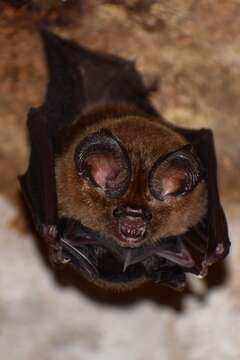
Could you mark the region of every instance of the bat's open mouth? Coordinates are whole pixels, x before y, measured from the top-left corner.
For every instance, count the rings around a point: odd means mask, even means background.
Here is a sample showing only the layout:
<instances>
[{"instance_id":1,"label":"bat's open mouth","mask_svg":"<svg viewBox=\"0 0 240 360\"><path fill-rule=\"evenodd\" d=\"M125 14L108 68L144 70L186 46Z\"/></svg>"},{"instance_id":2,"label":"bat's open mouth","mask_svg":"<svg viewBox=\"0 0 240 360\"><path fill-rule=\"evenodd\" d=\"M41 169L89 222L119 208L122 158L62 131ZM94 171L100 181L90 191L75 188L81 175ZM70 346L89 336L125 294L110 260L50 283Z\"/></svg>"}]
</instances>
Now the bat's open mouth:
<instances>
[{"instance_id":1,"label":"bat's open mouth","mask_svg":"<svg viewBox=\"0 0 240 360\"><path fill-rule=\"evenodd\" d=\"M122 243L122 246L126 246L133 247L138 246L142 241L145 235L146 231L146 222L142 219L141 218L137 219L132 218L130 219L125 219L119 222L118 230L120 242Z\"/></svg>"}]
</instances>

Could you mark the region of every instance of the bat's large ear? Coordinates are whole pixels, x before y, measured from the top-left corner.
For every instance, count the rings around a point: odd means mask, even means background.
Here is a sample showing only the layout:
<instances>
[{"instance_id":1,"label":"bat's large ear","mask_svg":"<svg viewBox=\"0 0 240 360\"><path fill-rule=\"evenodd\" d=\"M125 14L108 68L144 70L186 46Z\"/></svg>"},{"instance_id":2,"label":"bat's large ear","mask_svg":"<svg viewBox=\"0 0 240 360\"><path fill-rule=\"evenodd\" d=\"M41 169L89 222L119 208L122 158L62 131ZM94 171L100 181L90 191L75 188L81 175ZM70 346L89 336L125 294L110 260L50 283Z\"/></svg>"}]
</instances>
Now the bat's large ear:
<instances>
[{"instance_id":1,"label":"bat's large ear","mask_svg":"<svg viewBox=\"0 0 240 360\"><path fill-rule=\"evenodd\" d=\"M103 191L110 197L120 197L126 192L131 176L131 163L127 151L118 138L114 136L109 129L102 128L84 138L78 145L75 151L75 162L78 175L88 180L91 185Z\"/></svg>"},{"instance_id":2,"label":"bat's large ear","mask_svg":"<svg viewBox=\"0 0 240 360\"><path fill-rule=\"evenodd\" d=\"M205 219L188 233L184 239L188 246L196 256L196 262L201 262L200 268L203 273L209 265L225 257L229 253L230 244L226 219L223 209L220 202L217 181L217 165L214 142L212 131L208 129L192 130L190 129L174 128L180 133L185 136L189 142L193 144L205 171L205 179L207 184L208 194L208 210Z\"/></svg>"}]
</instances>

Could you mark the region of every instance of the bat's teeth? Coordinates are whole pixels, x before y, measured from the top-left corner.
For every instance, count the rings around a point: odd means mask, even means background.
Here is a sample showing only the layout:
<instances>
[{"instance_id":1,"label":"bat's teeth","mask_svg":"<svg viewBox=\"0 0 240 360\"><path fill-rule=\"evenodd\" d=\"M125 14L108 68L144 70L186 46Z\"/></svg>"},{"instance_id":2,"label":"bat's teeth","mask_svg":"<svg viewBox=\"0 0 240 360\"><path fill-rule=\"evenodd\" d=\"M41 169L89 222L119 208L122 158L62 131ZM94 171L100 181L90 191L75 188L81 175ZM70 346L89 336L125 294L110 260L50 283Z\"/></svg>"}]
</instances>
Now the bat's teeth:
<instances>
[{"instance_id":1,"label":"bat's teeth","mask_svg":"<svg viewBox=\"0 0 240 360\"><path fill-rule=\"evenodd\" d=\"M128 266L130 265L131 259L131 253L129 250L126 256L123 268L123 272L125 272L126 271Z\"/></svg>"},{"instance_id":2,"label":"bat's teeth","mask_svg":"<svg viewBox=\"0 0 240 360\"><path fill-rule=\"evenodd\" d=\"M126 238L126 240L132 241L136 241L142 239L145 233L146 229L146 224L143 222L140 223L139 221L126 221L121 223L120 222L119 229L120 233Z\"/></svg>"}]
</instances>

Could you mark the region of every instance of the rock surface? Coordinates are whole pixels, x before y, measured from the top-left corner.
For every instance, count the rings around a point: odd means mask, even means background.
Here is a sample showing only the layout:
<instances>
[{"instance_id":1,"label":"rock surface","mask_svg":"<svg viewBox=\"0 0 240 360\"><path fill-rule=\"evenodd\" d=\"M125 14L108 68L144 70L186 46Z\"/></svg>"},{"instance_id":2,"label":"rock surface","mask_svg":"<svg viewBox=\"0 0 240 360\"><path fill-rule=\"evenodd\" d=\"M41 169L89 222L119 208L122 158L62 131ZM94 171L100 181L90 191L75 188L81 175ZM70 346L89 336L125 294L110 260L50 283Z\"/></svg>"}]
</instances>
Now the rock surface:
<instances>
[{"instance_id":1,"label":"rock surface","mask_svg":"<svg viewBox=\"0 0 240 360\"><path fill-rule=\"evenodd\" d=\"M0 94L0 245L2 257L0 264L0 317L1 321L0 340L1 358L14 360L60 359L110 359L143 360L147 359L186 360L236 360L240 358L240 304L239 265L240 253L239 236L240 192L239 187L240 165L240 124L239 120L240 106L238 99L240 92L240 2L231 0L225 1L164 0L160 1L142 0L107 1L94 0L82 1L35 1L26 1L5 1L0 4ZM219 180L221 192L229 221L232 247L225 271L219 266L212 270L206 288L203 282L189 280L193 291L183 295L161 288L151 286L123 295L106 293L90 286L80 279L68 281L63 271L54 275L48 266L29 224L20 198L16 176L26 169L28 154L25 123L28 109L41 103L44 94L47 78L40 42L35 27L42 22L49 24L57 33L74 39L91 48L111 52L137 61L138 68L148 81L159 77L159 89L153 96L154 104L167 119L182 125L197 127L211 127L214 131L219 162Z\"/></svg>"}]
</instances>

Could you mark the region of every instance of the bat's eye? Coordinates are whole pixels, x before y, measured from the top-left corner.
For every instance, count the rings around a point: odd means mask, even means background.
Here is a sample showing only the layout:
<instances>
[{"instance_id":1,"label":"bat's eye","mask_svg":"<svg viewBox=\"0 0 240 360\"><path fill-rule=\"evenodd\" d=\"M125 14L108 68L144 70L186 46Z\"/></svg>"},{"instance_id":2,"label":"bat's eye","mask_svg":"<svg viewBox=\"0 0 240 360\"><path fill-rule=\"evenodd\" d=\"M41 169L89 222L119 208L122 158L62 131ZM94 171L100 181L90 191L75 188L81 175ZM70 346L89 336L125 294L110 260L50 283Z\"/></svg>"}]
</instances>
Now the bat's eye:
<instances>
[{"instance_id":1,"label":"bat's eye","mask_svg":"<svg viewBox=\"0 0 240 360\"><path fill-rule=\"evenodd\" d=\"M102 129L98 132L87 136L78 146L75 153L75 161L77 169L79 175L83 177L89 181L91 185L102 190L110 197L117 197L122 195L127 189L130 178L130 163L126 151L120 143L117 138L113 137L109 130L105 129Z\"/></svg>"},{"instance_id":2,"label":"bat's eye","mask_svg":"<svg viewBox=\"0 0 240 360\"><path fill-rule=\"evenodd\" d=\"M193 153L190 149L189 144L181 149L168 154L165 156L159 158L155 163L149 175L149 187L151 192L154 197L160 200L164 200L165 197L170 195L175 196L179 195L183 195L188 192L192 191L201 179L202 177L202 173L201 166L199 160Z\"/></svg>"}]
</instances>

